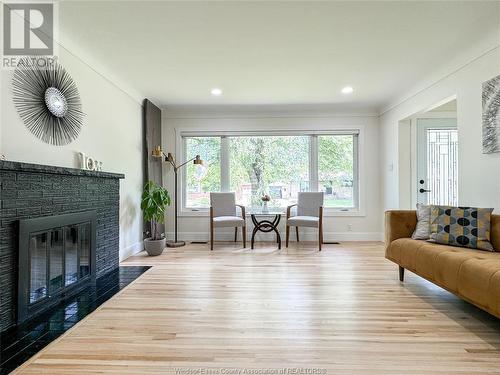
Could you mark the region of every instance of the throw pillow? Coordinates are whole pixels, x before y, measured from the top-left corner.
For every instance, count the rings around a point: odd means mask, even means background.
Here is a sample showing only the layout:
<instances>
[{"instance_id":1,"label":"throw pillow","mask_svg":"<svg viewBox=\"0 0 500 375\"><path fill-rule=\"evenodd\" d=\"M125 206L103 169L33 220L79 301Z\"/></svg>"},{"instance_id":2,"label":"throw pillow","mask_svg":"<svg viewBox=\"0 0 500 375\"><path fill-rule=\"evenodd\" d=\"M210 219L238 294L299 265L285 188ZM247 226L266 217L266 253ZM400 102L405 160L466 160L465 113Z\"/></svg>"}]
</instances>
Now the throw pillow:
<instances>
[{"instance_id":1,"label":"throw pillow","mask_svg":"<svg viewBox=\"0 0 500 375\"><path fill-rule=\"evenodd\" d=\"M430 228L431 210L431 206L418 203L417 206L417 224L415 230L412 235L412 239L423 240L428 240L430 237Z\"/></svg>"},{"instance_id":2,"label":"throw pillow","mask_svg":"<svg viewBox=\"0 0 500 375\"><path fill-rule=\"evenodd\" d=\"M494 251L492 244L490 242L490 224L492 208L451 207L447 206L431 206L431 232L430 239L435 242L455 246L482 249L480 250Z\"/></svg>"}]
</instances>

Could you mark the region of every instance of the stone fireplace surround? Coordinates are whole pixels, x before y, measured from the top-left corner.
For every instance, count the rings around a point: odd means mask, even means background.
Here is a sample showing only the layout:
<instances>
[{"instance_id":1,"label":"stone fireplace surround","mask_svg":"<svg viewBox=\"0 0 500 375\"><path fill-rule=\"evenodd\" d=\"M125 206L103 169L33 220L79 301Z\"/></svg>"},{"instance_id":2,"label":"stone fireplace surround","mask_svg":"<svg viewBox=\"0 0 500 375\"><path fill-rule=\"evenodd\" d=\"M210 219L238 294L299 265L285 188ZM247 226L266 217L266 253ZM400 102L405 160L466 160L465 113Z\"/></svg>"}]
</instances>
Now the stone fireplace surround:
<instances>
[{"instance_id":1,"label":"stone fireplace surround","mask_svg":"<svg viewBox=\"0 0 500 375\"><path fill-rule=\"evenodd\" d=\"M123 174L82 170L78 169L31 164L9 161L0 161L0 286L0 331L3 332L15 325L17 321L18 253L18 222L22 219L92 210L97 211L96 261L96 273L98 277L118 268L119 260L119 180L125 178Z\"/></svg>"}]
</instances>

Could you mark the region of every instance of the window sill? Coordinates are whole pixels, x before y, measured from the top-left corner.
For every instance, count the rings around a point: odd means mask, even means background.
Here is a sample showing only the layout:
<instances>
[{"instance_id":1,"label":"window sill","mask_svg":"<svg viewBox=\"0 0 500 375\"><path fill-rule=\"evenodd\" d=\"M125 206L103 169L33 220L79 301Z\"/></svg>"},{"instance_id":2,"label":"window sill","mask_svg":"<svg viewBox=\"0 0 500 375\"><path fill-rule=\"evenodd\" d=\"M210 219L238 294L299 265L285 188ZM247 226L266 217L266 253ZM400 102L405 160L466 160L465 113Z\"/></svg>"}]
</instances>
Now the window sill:
<instances>
[{"instance_id":1,"label":"window sill","mask_svg":"<svg viewBox=\"0 0 500 375\"><path fill-rule=\"evenodd\" d=\"M365 212L358 210L351 210L347 211L333 210L325 209L323 216L326 217L362 217L366 216ZM198 211L194 211L183 209L185 210L180 211L178 215L180 217L209 217L209 209L201 209ZM285 208L283 211L283 215L287 214ZM246 217L250 217L250 213L246 213Z\"/></svg>"}]
</instances>

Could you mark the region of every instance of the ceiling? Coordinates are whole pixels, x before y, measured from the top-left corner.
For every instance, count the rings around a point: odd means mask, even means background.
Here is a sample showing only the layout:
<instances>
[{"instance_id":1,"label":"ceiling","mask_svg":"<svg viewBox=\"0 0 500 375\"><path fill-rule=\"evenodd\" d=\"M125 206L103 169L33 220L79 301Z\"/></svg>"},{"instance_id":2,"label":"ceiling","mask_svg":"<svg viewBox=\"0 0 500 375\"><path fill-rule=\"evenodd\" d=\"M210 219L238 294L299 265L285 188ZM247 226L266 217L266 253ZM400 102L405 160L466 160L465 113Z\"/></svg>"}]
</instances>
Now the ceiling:
<instances>
[{"instance_id":1,"label":"ceiling","mask_svg":"<svg viewBox=\"0 0 500 375\"><path fill-rule=\"evenodd\" d=\"M211 2L134 1L116 2L67 1L60 4L60 40L65 47L76 46L109 70L117 78L161 106L226 104L254 105L263 104L343 104L380 108L462 52L500 29L500 2L403 2L259 2ZM344 95L340 91L346 84L354 87L354 94ZM213 87L222 88L223 95L216 97L209 95Z\"/></svg>"}]
</instances>

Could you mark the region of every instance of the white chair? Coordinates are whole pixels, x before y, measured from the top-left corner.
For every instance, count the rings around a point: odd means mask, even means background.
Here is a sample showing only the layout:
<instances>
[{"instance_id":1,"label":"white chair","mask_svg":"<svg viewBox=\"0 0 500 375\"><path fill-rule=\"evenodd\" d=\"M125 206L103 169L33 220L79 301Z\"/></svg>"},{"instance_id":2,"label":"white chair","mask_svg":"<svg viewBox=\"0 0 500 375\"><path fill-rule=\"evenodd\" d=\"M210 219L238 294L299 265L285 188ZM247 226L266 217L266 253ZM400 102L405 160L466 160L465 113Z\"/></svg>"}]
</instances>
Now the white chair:
<instances>
[{"instance_id":1,"label":"white chair","mask_svg":"<svg viewBox=\"0 0 500 375\"><path fill-rule=\"evenodd\" d=\"M235 204L235 193L210 193L210 201L211 205L210 210L210 244L211 250L213 250L214 238L214 227L235 227L235 243L237 240L238 227L242 227L242 231L243 247L246 248L246 229L245 208L244 206ZM237 207L239 207L241 211L241 217L237 215Z\"/></svg>"},{"instance_id":2,"label":"white chair","mask_svg":"<svg viewBox=\"0 0 500 375\"><path fill-rule=\"evenodd\" d=\"M299 242L299 234L298 227L311 227L318 228L319 252L322 248L323 238L323 206L324 196L323 192L298 192L298 203L287 207L286 234L286 248L289 244L290 226L296 226L296 234L297 242ZM297 205L297 216L291 216L291 208Z\"/></svg>"}]
</instances>

